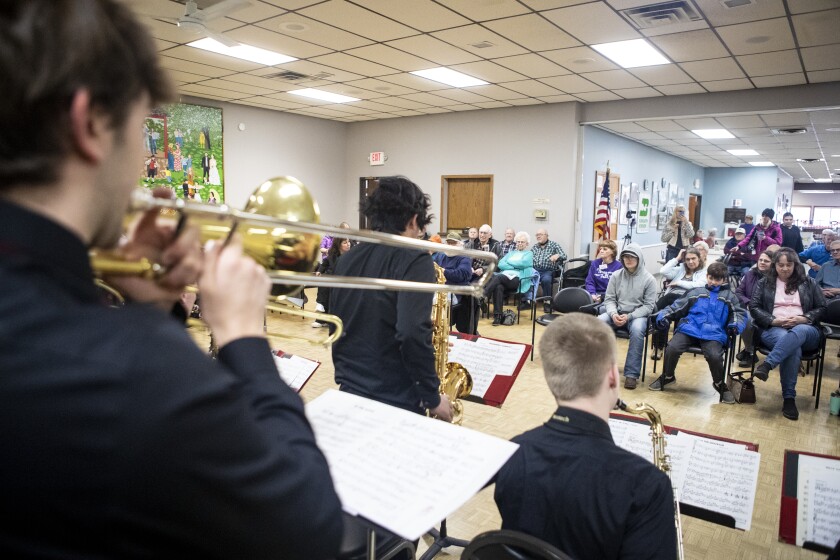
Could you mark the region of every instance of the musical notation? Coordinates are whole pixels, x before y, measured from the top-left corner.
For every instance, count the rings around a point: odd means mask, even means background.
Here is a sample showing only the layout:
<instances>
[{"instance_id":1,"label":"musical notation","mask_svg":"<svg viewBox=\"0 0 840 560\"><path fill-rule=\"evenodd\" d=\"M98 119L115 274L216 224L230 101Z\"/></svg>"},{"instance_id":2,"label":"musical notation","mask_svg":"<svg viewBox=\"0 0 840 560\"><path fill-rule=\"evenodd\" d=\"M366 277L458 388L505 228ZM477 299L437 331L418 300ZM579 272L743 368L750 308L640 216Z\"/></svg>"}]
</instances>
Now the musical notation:
<instances>
[{"instance_id":1,"label":"musical notation","mask_svg":"<svg viewBox=\"0 0 840 560\"><path fill-rule=\"evenodd\" d=\"M797 514L798 518L796 536L796 544L801 547L806 541L832 548L840 539L840 460L804 455L799 455L799 461L797 485L797 493L799 497Z\"/></svg>"},{"instance_id":2,"label":"musical notation","mask_svg":"<svg viewBox=\"0 0 840 560\"><path fill-rule=\"evenodd\" d=\"M299 356L288 354L283 354L280 356L274 354L274 360L281 378L295 391L299 393L303 386L308 380L319 366L319 362L307 359Z\"/></svg>"},{"instance_id":3,"label":"musical notation","mask_svg":"<svg viewBox=\"0 0 840 560\"><path fill-rule=\"evenodd\" d=\"M473 388L470 395L476 397L483 398L493 379L498 375L513 375L526 349L526 345L492 340L480 337L474 340L462 339L451 335L448 340L453 346L449 348L448 361L459 363L468 370L473 380Z\"/></svg>"}]
</instances>

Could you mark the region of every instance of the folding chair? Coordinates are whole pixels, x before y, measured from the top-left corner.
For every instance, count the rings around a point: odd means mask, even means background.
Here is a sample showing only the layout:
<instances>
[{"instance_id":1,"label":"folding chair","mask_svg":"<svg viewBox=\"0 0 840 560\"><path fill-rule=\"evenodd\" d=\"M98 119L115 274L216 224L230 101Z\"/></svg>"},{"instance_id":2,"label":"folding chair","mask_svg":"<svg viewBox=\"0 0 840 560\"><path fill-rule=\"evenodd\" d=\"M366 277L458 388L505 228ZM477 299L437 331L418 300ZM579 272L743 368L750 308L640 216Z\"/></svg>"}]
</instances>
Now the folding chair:
<instances>
[{"instance_id":1,"label":"folding chair","mask_svg":"<svg viewBox=\"0 0 840 560\"><path fill-rule=\"evenodd\" d=\"M569 556L552 545L533 536L516 531L506 530L495 530L483 533L475 537L465 549L461 556L461 560L573 560Z\"/></svg>"},{"instance_id":2,"label":"folding chair","mask_svg":"<svg viewBox=\"0 0 840 560\"><path fill-rule=\"evenodd\" d=\"M737 345L736 338L731 335L727 335L727 342L722 349L724 361L724 382L728 382L731 375L731 369L734 361L735 351ZM686 349L684 353L689 353L695 356L703 354L702 348L698 345L693 345ZM657 366L658 360L654 360L653 375L656 376L657 372ZM665 350L667 350L667 344L666 342ZM663 363L664 361L664 350L663 352Z\"/></svg>"},{"instance_id":3,"label":"folding chair","mask_svg":"<svg viewBox=\"0 0 840 560\"><path fill-rule=\"evenodd\" d=\"M554 313L562 314L580 311L581 307L591 304L592 300L590 294L583 289L578 287L568 287L560 290L553 298L545 297L535 298L533 307L535 310L537 302L552 301L550 314L545 314L538 317L533 312L532 319L532 342L531 359L533 362L534 356L535 330L536 324L547 326L558 316Z\"/></svg>"},{"instance_id":4,"label":"folding chair","mask_svg":"<svg viewBox=\"0 0 840 560\"><path fill-rule=\"evenodd\" d=\"M516 308L516 321L518 325L520 322L520 305L523 295L526 296L526 299L531 301L531 320L535 316L536 296L539 287L540 273L536 270L531 278L531 288L526 292L521 292L517 291L514 295L513 302Z\"/></svg>"}]
</instances>

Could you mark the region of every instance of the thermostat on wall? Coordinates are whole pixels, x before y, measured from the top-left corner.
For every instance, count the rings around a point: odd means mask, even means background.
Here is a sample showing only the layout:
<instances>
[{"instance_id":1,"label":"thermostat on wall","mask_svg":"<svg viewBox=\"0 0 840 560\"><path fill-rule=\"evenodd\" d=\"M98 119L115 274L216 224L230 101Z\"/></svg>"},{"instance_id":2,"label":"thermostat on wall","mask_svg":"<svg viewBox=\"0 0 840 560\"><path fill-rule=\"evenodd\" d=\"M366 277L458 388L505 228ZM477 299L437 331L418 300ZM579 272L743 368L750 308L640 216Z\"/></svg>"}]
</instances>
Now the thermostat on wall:
<instances>
[{"instance_id":1,"label":"thermostat on wall","mask_svg":"<svg viewBox=\"0 0 840 560\"><path fill-rule=\"evenodd\" d=\"M534 215L535 219L539 220L543 220L547 219L547 210L543 209L537 209L535 210L534 211Z\"/></svg>"}]
</instances>

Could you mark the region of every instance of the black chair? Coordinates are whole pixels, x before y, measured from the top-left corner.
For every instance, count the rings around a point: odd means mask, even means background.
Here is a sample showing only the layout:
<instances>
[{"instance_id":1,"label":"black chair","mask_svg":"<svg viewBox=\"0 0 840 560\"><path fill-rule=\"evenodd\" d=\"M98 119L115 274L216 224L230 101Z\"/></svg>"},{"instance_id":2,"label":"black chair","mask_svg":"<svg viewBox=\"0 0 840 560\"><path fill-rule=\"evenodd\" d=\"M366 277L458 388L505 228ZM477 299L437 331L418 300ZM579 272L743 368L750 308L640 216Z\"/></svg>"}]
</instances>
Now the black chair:
<instances>
[{"instance_id":1,"label":"black chair","mask_svg":"<svg viewBox=\"0 0 840 560\"><path fill-rule=\"evenodd\" d=\"M367 560L369 556L369 547L371 543L375 547L375 560L412 560L416 558L414 544L354 516L343 513L344 525L344 532L339 554L336 560ZM373 531L373 543L369 542Z\"/></svg>"},{"instance_id":2,"label":"black chair","mask_svg":"<svg viewBox=\"0 0 840 560\"><path fill-rule=\"evenodd\" d=\"M802 351L801 361L806 361L806 375L810 375L811 364L814 363L815 371L812 394L815 398L815 409L819 409L819 400L821 389L821 384L824 365L826 342L827 336L831 329L830 327L824 326L820 329L820 343L816 349L811 351ZM754 341L755 355L760 354L767 356L772 352L772 348L765 346L761 340L762 329L756 328L753 340ZM756 360L754 360L751 369L751 373L754 373L756 365Z\"/></svg>"},{"instance_id":3,"label":"black chair","mask_svg":"<svg viewBox=\"0 0 840 560\"><path fill-rule=\"evenodd\" d=\"M731 335L727 335L727 343L723 348L725 373L724 382L726 382L730 379L732 365L734 361L736 342L736 338ZM695 356L703 354L702 348L698 345L693 345L686 349L684 353L689 353ZM655 377L657 373L657 364L658 360L654 360L653 373ZM663 352L663 363L664 361L664 350ZM665 350L667 350L667 342L666 344Z\"/></svg>"},{"instance_id":4,"label":"black chair","mask_svg":"<svg viewBox=\"0 0 840 560\"><path fill-rule=\"evenodd\" d=\"M483 533L475 537L465 549L461 556L461 560L572 560L572 558L552 545L535 537L517 531L505 530L495 530Z\"/></svg>"},{"instance_id":5,"label":"black chair","mask_svg":"<svg viewBox=\"0 0 840 560\"><path fill-rule=\"evenodd\" d=\"M588 257L581 257L577 258L569 259L564 263L559 275L554 279L554 284L558 286L558 291L568 287L584 287L591 263ZM573 263L584 263L578 266L569 266Z\"/></svg>"},{"instance_id":6,"label":"black chair","mask_svg":"<svg viewBox=\"0 0 840 560\"><path fill-rule=\"evenodd\" d=\"M568 287L560 290L553 298L547 297L541 297L534 300L534 310L538 302L551 301L551 308L550 313L537 317L535 311L532 317L532 342L531 359L533 362L534 356L535 330L536 324L547 326L557 317L562 314L580 311L581 307L591 304L592 300L590 294L583 289L578 287Z\"/></svg>"}]
</instances>

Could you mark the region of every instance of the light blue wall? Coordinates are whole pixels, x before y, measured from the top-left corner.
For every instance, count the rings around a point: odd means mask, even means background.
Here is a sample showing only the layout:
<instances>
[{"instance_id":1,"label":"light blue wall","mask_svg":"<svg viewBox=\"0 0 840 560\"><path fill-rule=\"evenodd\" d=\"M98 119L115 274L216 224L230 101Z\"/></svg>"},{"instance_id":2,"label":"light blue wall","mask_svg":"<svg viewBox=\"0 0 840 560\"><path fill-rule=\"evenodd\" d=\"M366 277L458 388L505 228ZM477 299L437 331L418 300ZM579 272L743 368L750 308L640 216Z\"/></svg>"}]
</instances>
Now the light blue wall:
<instances>
[{"instance_id":1,"label":"light blue wall","mask_svg":"<svg viewBox=\"0 0 840 560\"><path fill-rule=\"evenodd\" d=\"M582 174L582 202L581 231L582 235L580 251L585 253L592 238L595 173L604 170L609 159L612 173L620 174L621 184L638 183L641 187L645 179L660 182L664 177L667 182L676 183L685 190L685 202L690 194L703 194L704 186L707 182L704 178L704 168L680 158L591 126L586 126L584 130ZM633 241L642 245L661 244L661 234L653 222L647 234L633 233ZM617 239L619 243L627 232L627 226L618 225ZM700 180L701 189L695 189L691 186L696 178ZM705 214L705 196L703 206Z\"/></svg>"},{"instance_id":2,"label":"light blue wall","mask_svg":"<svg viewBox=\"0 0 840 560\"><path fill-rule=\"evenodd\" d=\"M746 208L748 214L752 214L757 222L763 209L776 207L777 168L773 167L764 168L706 168L704 193L702 204L701 227L707 230L712 227L717 227L719 231L718 237L723 237L723 221L724 209L732 206L733 199L741 199L743 208Z\"/></svg>"}]
</instances>

